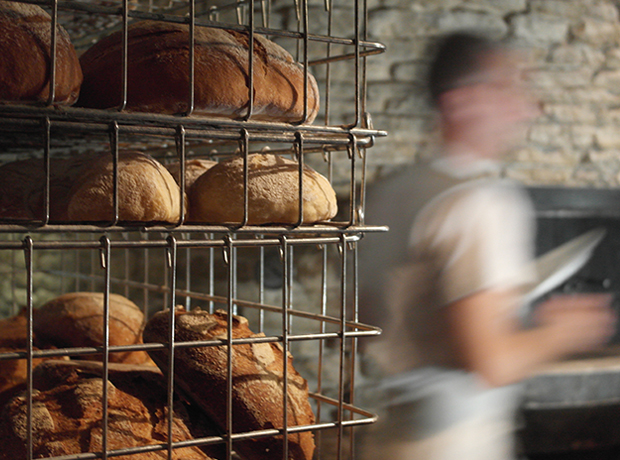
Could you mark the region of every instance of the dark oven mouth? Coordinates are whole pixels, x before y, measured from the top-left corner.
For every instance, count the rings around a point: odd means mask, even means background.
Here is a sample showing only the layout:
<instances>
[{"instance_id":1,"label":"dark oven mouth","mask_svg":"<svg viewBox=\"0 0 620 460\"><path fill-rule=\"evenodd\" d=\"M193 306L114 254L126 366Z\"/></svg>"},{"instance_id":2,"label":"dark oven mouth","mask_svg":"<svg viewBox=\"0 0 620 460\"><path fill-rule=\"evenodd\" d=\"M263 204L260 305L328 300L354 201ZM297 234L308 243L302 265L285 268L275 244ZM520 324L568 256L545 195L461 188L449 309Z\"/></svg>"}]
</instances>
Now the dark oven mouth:
<instances>
[{"instance_id":1,"label":"dark oven mouth","mask_svg":"<svg viewBox=\"0 0 620 460\"><path fill-rule=\"evenodd\" d=\"M609 344L599 352L574 357L546 368L524 383L524 397L521 405L519 439L525 458L539 460L595 459L599 460L620 459L620 326ZM603 227L607 234L594 251L589 261L574 275L552 292L609 292L614 294L613 306L620 314L620 190L555 187L531 187L527 189L533 200L537 218L536 253L540 255L590 230Z\"/></svg>"}]
</instances>

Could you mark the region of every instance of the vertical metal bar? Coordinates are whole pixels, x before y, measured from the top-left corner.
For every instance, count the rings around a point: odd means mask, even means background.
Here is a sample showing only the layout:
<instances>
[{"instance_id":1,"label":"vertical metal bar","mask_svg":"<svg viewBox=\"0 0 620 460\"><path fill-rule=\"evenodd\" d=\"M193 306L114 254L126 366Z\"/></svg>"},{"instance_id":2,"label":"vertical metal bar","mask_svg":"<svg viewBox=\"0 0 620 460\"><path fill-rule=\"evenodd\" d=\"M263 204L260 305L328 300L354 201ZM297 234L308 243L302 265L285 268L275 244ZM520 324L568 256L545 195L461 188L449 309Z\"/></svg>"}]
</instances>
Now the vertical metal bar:
<instances>
[{"instance_id":1,"label":"vertical metal bar","mask_svg":"<svg viewBox=\"0 0 620 460\"><path fill-rule=\"evenodd\" d=\"M324 109L325 117L325 125L329 127L330 119L331 81L331 64L328 59L331 57L332 44L329 40L326 44L326 57L328 61L325 66L325 105ZM325 0L325 7L328 13L327 24L327 35L331 37L332 33L333 14L332 11L332 0Z\"/></svg>"},{"instance_id":2,"label":"vertical metal bar","mask_svg":"<svg viewBox=\"0 0 620 460\"><path fill-rule=\"evenodd\" d=\"M360 37L359 0L355 0L355 7L354 18L355 22L354 27L354 34L355 36L354 41L355 51L354 49L355 56L354 63L355 73L354 77L355 97L355 120L350 126L351 128L356 127L360 124L361 115L360 114L361 107L360 100L361 93L360 82Z\"/></svg>"},{"instance_id":3,"label":"vertical metal bar","mask_svg":"<svg viewBox=\"0 0 620 460\"><path fill-rule=\"evenodd\" d=\"M361 56L361 98L360 115L366 114L367 90L366 58L366 56ZM364 41L368 41L368 9L367 0L363 0L363 4L362 19L363 25L362 36Z\"/></svg>"},{"instance_id":4,"label":"vertical metal bar","mask_svg":"<svg viewBox=\"0 0 620 460\"><path fill-rule=\"evenodd\" d=\"M191 259L192 253L191 248L185 248L185 288L186 292L191 292ZM191 297L186 295L185 298L185 309L189 311L191 307ZM191 234L183 234L183 238L187 240L191 239Z\"/></svg>"},{"instance_id":5,"label":"vertical metal bar","mask_svg":"<svg viewBox=\"0 0 620 460\"><path fill-rule=\"evenodd\" d=\"M349 242L352 252L352 274L353 292L351 293L352 299L349 303L352 309L351 314L351 319L355 322L359 322L359 310L358 295L359 291L358 278L358 246L356 241ZM350 374L349 393L349 403L353 406L355 402L356 364L358 345L358 338L354 336L351 340L350 361L349 376ZM349 429L349 450L351 458L355 458L355 431L352 426ZM349 420L353 420L353 413L349 411Z\"/></svg>"},{"instance_id":6,"label":"vertical metal bar","mask_svg":"<svg viewBox=\"0 0 620 460\"><path fill-rule=\"evenodd\" d=\"M259 248L259 262L258 260L259 272L258 274L259 282L258 303L262 305L264 303L265 285L265 247L261 245ZM261 307L258 312L258 331L259 333L264 331L264 311ZM262 240L264 237L262 234L257 237Z\"/></svg>"},{"instance_id":7,"label":"vertical metal bar","mask_svg":"<svg viewBox=\"0 0 620 460\"><path fill-rule=\"evenodd\" d=\"M304 195L303 197L304 190L303 186L304 170L304 152L303 135L299 132L295 132L295 147L296 159L298 163L298 188L299 192L298 201L298 207L299 211L298 220L295 225L295 227L299 227L303 224L304 210L303 202Z\"/></svg>"},{"instance_id":8,"label":"vertical metal bar","mask_svg":"<svg viewBox=\"0 0 620 460\"><path fill-rule=\"evenodd\" d=\"M227 349L227 381L226 404L226 460L232 460L233 444L231 435L233 432L233 415L232 410L233 406L232 402L233 398L232 364L233 354L232 342L233 338L233 311L235 306L234 297L234 285L235 279L234 266L229 257L228 264L228 282L227 305ZM231 236L226 234L224 238L225 244L225 255L228 251L230 257L232 254L233 242Z\"/></svg>"},{"instance_id":9,"label":"vertical metal bar","mask_svg":"<svg viewBox=\"0 0 620 460\"><path fill-rule=\"evenodd\" d=\"M209 256L208 283L208 292L210 296L213 296L215 292L215 248L210 246L208 250ZM213 314L214 308L214 301L209 299L209 313ZM212 233L205 236L207 240L214 240L214 234Z\"/></svg>"},{"instance_id":10,"label":"vertical metal bar","mask_svg":"<svg viewBox=\"0 0 620 460\"><path fill-rule=\"evenodd\" d=\"M240 227L246 226L249 218L249 174L249 134L247 129L243 128L241 131L241 141L240 145L241 153L243 156L243 189L244 193L243 198L243 218Z\"/></svg>"},{"instance_id":11,"label":"vertical metal bar","mask_svg":"<svg viewBox=\"0 0 620 460\"><path fill-rule=\"evenodd\" d=\"M49 86L47 105L52 105L55 99L55 95L57 60L57 43L58 29L57 22L58 0L51 0L51 21L50 28L51 26L50 35L51 39L50 43Z\"/></svg>"},{"instance_id":12,"label":"vertical metal bar","mask_svg":"<svg viewBox=\"0 0 620 460\"><path fill-rule=\"evenodd\" d=\"M261 7L262 23L264 28L269 28L270 20L271 4L269 0L260 0L261 2Z\"/></svg>"},{"instance_id":13,"label":"vertical metal bar","mask_svg":"<svg viewBox=\"0 0 620 460\"><path fill-rule=\"evenodd\" d=\"M321 300L320 315L327 316L327 283L328 275L327 270L328 252L327 254L328 246L323 244L321 249L322 253L321 287ZM324 341L320 340L319 343L317 370L317 393L321 394L322 390L323 374ZM316 433L317 437L317 454L318 458L321 458L321 451L320 453L322 431L320 430ZM321 401L317 401L317 412L316 417L317 423L320 423L322 414L321 411L322 406ZM326 323L322 320L320 323L320 333L323 334L326 332Z\"/></svg>"},{"instance_id":14,"label":"vertical metal bar","mask_svg":"<svg viewBox=\"0 0 620 460\"><path fill-rule=\"evenodd\" d=\"M342 459L343 439L344 404L345 388L345 372L346 346L344 333L346 329L346 312L347 292L346 294L347 285L346 281L347 277L347 251L346 236L341 233L339 246L341 258L341 277L340 322L339 330L340 340L339 379L338 391L337 436L337 459Z\"/></svg>"},{"instance_id":15,"label":"vertical metal bar","mask_svg":"<svg viewBox=\"0 0 620 460\"><path fill-rule=\"evenodd\" d=\"M127 76L128 72L128 0L122 0L122 54L121 99L118 109L119 111L123 111L127 107L128 91L128 80Z\"/></svg>"},{"instance_id":16,"label":"vertical metal bar","mask_svg":"<svg viewBox=\"0 0 620 460\"><path fill-rule=\"evenodd\" d=\"M110 225L116 225L119 220L119 176L118 172L119 156L119 126L117 121L113 121L111 126L110 137L110 145L113 163L113 219Z\"/></svg>"},{"instance_id":17,"label":"vertical metal bar","mask_svg":"<svg viewBox=\"0 0 620 460\"><path fill-rule=\"evenodd\" d=\"M108 456L108 385L109 360L109 316L110 288L111 252L111 244L110 239L106 236L100 237L101 247L101 267L104 271L104 288L103 323L103 336L102 340L103 350L103 374L102 379L103 383L102 402L102 459L107 460Z\"/></svg>"},{"instance_id":18,"label":"vertical metal bar","mask_svg":"<svg viewBox=\"0 0 620 460\"><path fill-rule=\"evenodd\" d=\"M281 241L281 254L283 254L283 274L282 317L282 328L283 380L282 378L283 401L282 405L283 409L283 460L288 460L288 400L287 396L288 386L288 361L287 357L289 352L289 311L291 304L291 290L289 282L290 272L289 267L290 263L290 257L288 241L286 235L282 235L280 239Z\"/></svg>"},{"instance_id":19,"label":"vertical metal bar","mask_svg":"<svg viewBox=\"0 0 620 460\"><path fill-rule=\"evenodd\" d=\"M178 125L176 132L175 140L179 164L180 207L180 215L178 223L177 221L177 226L183 225L185 220L186 208L186 185L185 181L186 167L186 150L185 145L186 131L183 125Z\"/></svg>"},{"instance_id":20,"label":"vertical metal bar","mask_svg":"<svg viewBox=\"0 0 620 460\"><path fill-rule=\"evenodd\" d=\"M124 293L125 297L129 298L130 297L129 293L130 271L129 261L130 257L130 252L129 248L125 248L124 251L124 261L123 259L124 265ZM130 233L124 232L123 231L122 236L124 240L129 241L130 237Z\"/></svg>"},{"instance_id":21,"label":"vertical metal bar","mask_svg":"<svg viewBox=\"0 0 620 460\"><path fill-rule=\"evenodd\" d=\"M308 50L308 10L307 0L301 0L302 4L302 23L303 31L302 29L303 41L303 63L304 73L303 96L304 100L302 118L299 123L304 123L308 117L308 103L309 81Z\"/></svg>"},{"instance_id":22,"label":"vertical metal bar","mask_svg":"<svg viewBox=\"0 0 620 460\"><path fill-rule=\"evenodd\" d=\"M350 159L351 164L350 169L351 169L350 186L350 208L349 225L354 225L356 216L355 214L356 206L356 170L357 148L356 135L350 132L349 137L350 141L348 147L348 152Z\"/></svg>"},{"instance_id":23,"label":"vertical metal bar","mask_svg":"<svg viewBox=\"0 0 620 460\"><path fill-rule=\"evenodd\" d=\"M145 247L143 250L143 276L144 280L143 297L143 311L146 319L148 316L149 294L149 289L145 287L150 283L150 253L149 249ZM149 238L149 232L143 235L148 240Z\"/></svg>"},{"instance_id":24,"label":"vertical metal bar","mask_svg":"<svg viewBox=\"0 0 620 460\"><path fill-rule=\"evenodd\" d=\"M43 120L44 136L44 152L43 165L45 180L43 198L43 205L44 213L42 217L42 221L43 225L47 225L50 217L50 185L51 181L50 162L51 138L51 122L48 116Z\"/></svg>"},{"instance_id":25,"label":"vertical metal bar","mask_svg":"<svg viewBox=\"0 0 620 460\"><path fill-rule=\"evenodd\" d=\"M167 261L167 265L169 269L169 294L170 324L168 342L168 364L167 387L167 404L168 408L167 421L167 431L168 441L167 446L168 452L168 460L173 460L173 449L172 444L173 440L174 390L174 372L175 358L174 354L175 326L176 286L177 262L177 241L174 235L169 235L167 238L168 247L166 249Z\"/></svg>"},{"instance_id":26,"label":"vertical metal bar","mask_svg":"<svg viewBox=\"0 0 620 460\"><path fill-rule=\"evenodd\" d=\"M189 0L189 76L188 109L185 115L189 116L194 112L195 98L195 22L195 0Z\"/></svg>"},{"instance_id":27,"label":"vertical metal bar","mask_svg":"<svg viewBox=\"0 0 620 460\"><path fill-rule=\"evenodd\" d=\"M26 432L27 454L27 460L32 460L33 456L33 381L32 373L33 369L33 272L33 242L31 236L26 236L23 241L27 282L27 297L26 301L27 307L27 393L27 421Z\"/></svg>"},{"instance_id":28,"label":"vertical metal bar","mask_svg":"<svg viewBox=\"0 0 620 460\"><path fill-rule=\"evenodd\" d=\"M245 120L249 120L253 114L254 104L254 39L255 41L254 32L254 0L249 0L249 19L248 32L249 34L248 47L248 109L246 115L242 118Z\"/></svg>"}]
</instances>

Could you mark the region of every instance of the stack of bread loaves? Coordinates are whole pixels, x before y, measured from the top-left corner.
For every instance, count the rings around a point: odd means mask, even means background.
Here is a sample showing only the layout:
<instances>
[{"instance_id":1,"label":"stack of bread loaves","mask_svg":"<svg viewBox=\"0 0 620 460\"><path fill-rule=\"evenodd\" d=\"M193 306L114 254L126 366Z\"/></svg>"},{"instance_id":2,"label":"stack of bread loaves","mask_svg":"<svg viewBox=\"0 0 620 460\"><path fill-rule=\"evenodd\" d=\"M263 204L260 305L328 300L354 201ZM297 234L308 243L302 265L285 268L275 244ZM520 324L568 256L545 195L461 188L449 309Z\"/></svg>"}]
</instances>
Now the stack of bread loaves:
<instances>
[{"instance_id":1,"label":"stack of bread loaves","mask_svg":"<svg viewBox=\"0 0 620 460\"><path fill-rule=\"evenodd\" d=\"M233 450L245 460L283 459L285 438L280 434L265 435L264 430L309 426L315 423L310 405L307 383L294 369L291 354L285 356L280 344L259 342L234 345L232 352L232 382L228 380L228 351L225 345L175 348L174 369L169 369L168 348L149 351L153 361L143 352L109 352L107 382L100 354L90 356L80 355L78 360L38 359L33 362L32 446L34 458L102 451L102 398L107 384L107 450L163 444L167 439L168 396L166 375L173 371L175 381L173 413L172 441L184 441L226 433L228 425L227 394L229 382L232 389L232 428L234 433L249 433L263 430L263 436L233 442ZM102 347L104 339L103 293L78 292L59 296L33 312L33 341L42 348ZM28 449L27 422L28 394L26 390L27 364L25 359L0 361L0 433L0 460L24 458ZM189 312L178 306L174 313L176 342L217 341L227 339L228 315L221 311L210 314L197 308ZM109 294L108 340L110 346L142 344L143 315L137 306L122 296ZM0 324L0 351L24 351L27 337L24 312ZM286 437L289 460L312 460L315 445L312 431L294 431ZM172 460L208 460L225 458L225 444L221 442L204 446L173 449ZM165 310L153 315L144 328L145 343L168 343L172 312ZM263 334L253 334L245 317L232 316L232 339L263 338ZM151 460L167 457L167 452L142 452L134 459Z\"/></svg>"},{"instance_id":2,"label":"stack of bread loaves","mask_svg":"<svg viewBox=\"0 0 620 460\"><path fill-rule=\"evenodd\" d=\"M109 450L138 448L134 454L113 457L130 460L203 460L224 459L221 448L206 446L199 448L193 446L173 449L170 458L167 451L158 447L168 439L168 417L166 379L156 367L121 364L110 364L108 368L108 381L103 378L104 369L101 363L73 361L46 361L35 369L33 377L32 412L32 448L33 458L52 457ZM27 396L23 393L9 401L5 406L0 419L0 460L26 459L28 454L27 435ZM198 437L217 434L210 426L204 424L204 418L188 413L190 409L176 397L173 404L172 423L172 442L188 441ZM102 426L102 397L105 385L107 388L107 425L105 431ZM144 450L145 447L157 447L153 450Z\"/></svg>"}]
</instances>

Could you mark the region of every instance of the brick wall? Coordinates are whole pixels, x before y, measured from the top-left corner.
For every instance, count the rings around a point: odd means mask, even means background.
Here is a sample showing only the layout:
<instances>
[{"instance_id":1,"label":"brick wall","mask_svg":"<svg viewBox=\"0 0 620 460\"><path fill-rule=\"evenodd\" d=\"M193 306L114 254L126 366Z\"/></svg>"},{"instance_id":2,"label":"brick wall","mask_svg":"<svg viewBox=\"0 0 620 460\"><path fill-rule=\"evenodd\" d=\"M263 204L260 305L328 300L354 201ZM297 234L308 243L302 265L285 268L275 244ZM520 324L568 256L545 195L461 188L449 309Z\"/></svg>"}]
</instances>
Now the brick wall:
<instances>
[{"instance_id":1,"label":"brick wall","mask_svg":"<svg viewBox=\"0 0 620 460\"><path fill-rule=\"evenodd\" d=\"M379 140L368 157L372 175L384 175L404 164L413 161L424 152L431 137L432 118L421 90L425 66L424 53L429 39L455 29L472 28L512 42L526 50L528 68L527 77L542 105L543 113L528 130L526 141L510 157L503 174L530 184L560 184L575 186L616 187L620 182L620 33L619 7L612 1L593 0L368 0L369 22L369 38L386 44L387 52L367 58L368 106L376 127L387 130L390 136ZM334 28L348 24L351 1L335 0L334 5ZM331 103L335 121L351 111L351 100L333 98ZM322 26L322 2L309 2L311 19L317 29ZM333 86L338 84L339 72L332 74ZM277 1L273 11L286 16L278 7ZM316 78L322 78L320 69Z\"/></svg>"}]
</instances>

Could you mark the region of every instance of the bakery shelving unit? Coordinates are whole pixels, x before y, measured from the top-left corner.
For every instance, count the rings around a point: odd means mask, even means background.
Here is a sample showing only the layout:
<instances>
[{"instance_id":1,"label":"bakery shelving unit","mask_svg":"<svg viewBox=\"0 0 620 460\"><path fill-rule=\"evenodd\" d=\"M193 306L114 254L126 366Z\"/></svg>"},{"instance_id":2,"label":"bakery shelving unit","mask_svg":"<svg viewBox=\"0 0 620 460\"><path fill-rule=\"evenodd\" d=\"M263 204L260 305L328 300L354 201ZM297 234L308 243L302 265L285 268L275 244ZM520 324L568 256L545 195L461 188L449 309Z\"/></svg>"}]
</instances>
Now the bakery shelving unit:
<instances>
[{"instance_id":1,"label":"bakery shelving unit","mask_svg":"<svg viewBox=\"0 0 620 460\"><path fill-rule=\"evenodd\" d=\"M316 424L292 429L314 431L317 442L316 459L354 458L354 428L374 422L376 416L355 405L355 379L357 339L378 334L380 330L357 320L357 247L366 232L386 231L384 227L365 225L363 212L367 154L376 139L387 134L374 128L366 108L365 60L384 51L383 45L368 40L366 3L361 0L309 0L165 1L32 1L50 12L52 23L64 25L78 50L83 50L98 38L120 28L125 34L130 21L141 19L188 23L191 38L195 27L225 27L247 32L251 41L254 34L262 34L286 47L319 81L322 110L314 124L264 122L253 120L251 106L239 120L203 117L192 113L194 91L190 89L189 112L177 115L127 112L123 105L110 111L56 106L51 103L31 104L0 103L0 164L22 158L39 158L46 174L43 190L44 212L39 219L27 221L0 221L0 312L7 317L25 307L28 320L28 349L0 352L0 363L18 359L28 362L27 397L29 402L26 432L32 441L32 367L34 358L101 354L106 368L110 352L171 347L170 343L112 347L104 340L103 347L35 350L32 344L32 311L49 298L71 291L101 291L108 306L110 293L121 293L143 307L146 315L177 304L206 309L219 308L246 316L255 332L265 332L265 338L253 340L278 342L295 356L295 366L309 382ZM247 193L243 223L235 226L189 225L181 219L173 224L126 225L119 221L117 210L112 221L98 224L60 223L50 220L50 166L57 158L97 151L108 152L117 162L119 150L130 148L147 152L163 162L197 157L219 159L232 154L244 156L266 150L298 160L300 170L307 163L328 177L340 195L340 212L333 221L312 225L247 226ZM172 451L178 444L166 442L157 445L77 454L62 459L111 458L146 451ZM258 433L227 433L220 437L196 439L194 444L226 442L228 459L233 457L235 440L286 433L288 428ZM48 66L53 83L57 59L54 52ZM176 390L172 375L168 381L168 402ZM333 107L345 100L346 113L338 113ZM312 277L310 289L303 287L305 275ZM119 200L116 183L113 188L116 207ZM52 44L56 41L56 29L52 26ZM190 76L195 64L190 56ZM123 88L127 88L125 69Z\"/></svg>"}]
</instances>

